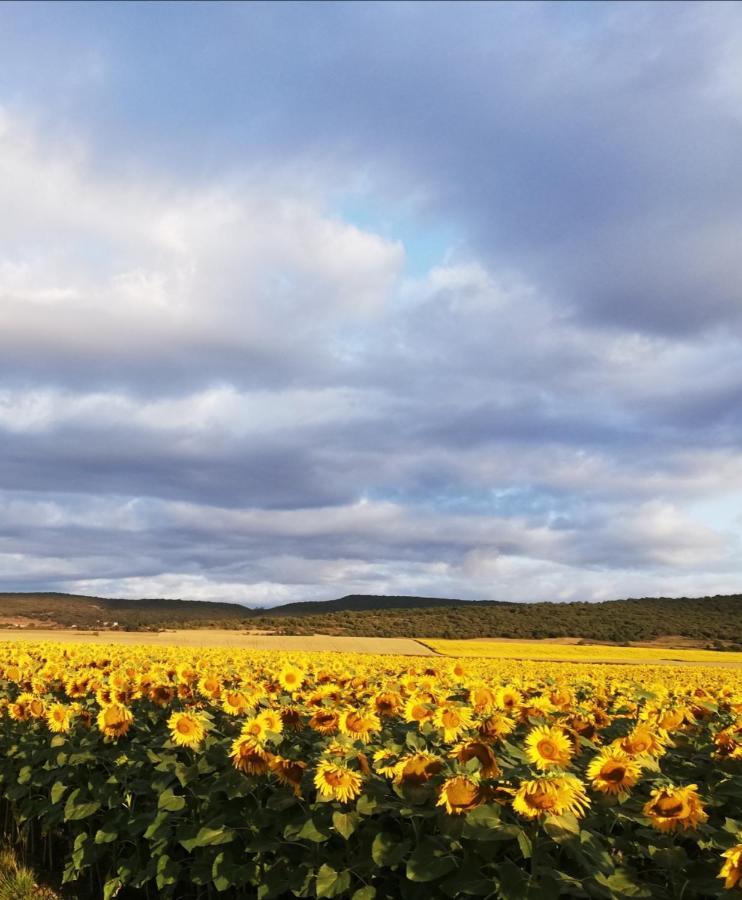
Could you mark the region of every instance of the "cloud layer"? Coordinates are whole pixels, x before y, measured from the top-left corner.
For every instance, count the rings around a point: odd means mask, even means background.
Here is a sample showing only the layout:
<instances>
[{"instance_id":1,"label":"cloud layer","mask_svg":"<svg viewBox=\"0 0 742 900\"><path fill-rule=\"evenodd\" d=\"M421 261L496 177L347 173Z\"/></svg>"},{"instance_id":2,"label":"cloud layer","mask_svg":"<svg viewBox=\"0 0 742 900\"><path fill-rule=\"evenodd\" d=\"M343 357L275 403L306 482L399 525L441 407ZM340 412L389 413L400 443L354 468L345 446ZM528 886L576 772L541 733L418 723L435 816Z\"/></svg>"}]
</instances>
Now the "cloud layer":
<instances>
[{"instance_id":1,"label":"cloud layer","mask_svg":"<svg viewBox=\"0 0 742 900\"><path fill-rule=\"evenodd\" d=\"M742 15L735 4L520 5L276 4L113 7L47 7L5 6L0 48L7 65L0 100L0 589L55 589L113 595L165 595L267 604L360 591L524 600L731 592L742 578L742 255L742 119L739 114Z\"/></svg>"}]
</instances>

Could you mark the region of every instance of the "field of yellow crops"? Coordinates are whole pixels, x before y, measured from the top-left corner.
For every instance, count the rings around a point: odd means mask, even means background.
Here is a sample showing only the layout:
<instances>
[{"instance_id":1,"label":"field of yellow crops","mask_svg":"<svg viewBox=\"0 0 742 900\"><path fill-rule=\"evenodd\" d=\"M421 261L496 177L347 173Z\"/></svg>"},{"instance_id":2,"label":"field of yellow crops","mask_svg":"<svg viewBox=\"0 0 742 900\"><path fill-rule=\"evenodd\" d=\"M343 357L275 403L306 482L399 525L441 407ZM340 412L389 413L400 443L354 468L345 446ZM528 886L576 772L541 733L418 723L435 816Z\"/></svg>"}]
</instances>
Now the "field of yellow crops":
<instances>
[{"instance_id":1,"label":"field of yellow crops","mask_svg":"<svg viewBox=\"0 0 742 900\"><path fill-rule=\"evenodd\" d=\"M714 650L656 647L550 643L546 641L522 641L425 639L424 645L443 655L454 657L478 657L505 660L509 659L581 662L605 662L649 664L658 663L692 663L730 665L742 666L742 652L722 652Z\"/></svg>"},{"instance_id":2,"label":"field of yellow crops","mask_svg":"<svg viewBox=\"0 0 742 900\"><path fill-rule=\"evenodd\" d=\"M368 900L486 897L513 900L568 897L698 899L742 894L742 670L731 668L591 665L478 658L407 657L142 646L9 642L0 644L0 815L5 839L30 861L62 876L72 898L341 897Z\"/></svg>"}]
</instances>

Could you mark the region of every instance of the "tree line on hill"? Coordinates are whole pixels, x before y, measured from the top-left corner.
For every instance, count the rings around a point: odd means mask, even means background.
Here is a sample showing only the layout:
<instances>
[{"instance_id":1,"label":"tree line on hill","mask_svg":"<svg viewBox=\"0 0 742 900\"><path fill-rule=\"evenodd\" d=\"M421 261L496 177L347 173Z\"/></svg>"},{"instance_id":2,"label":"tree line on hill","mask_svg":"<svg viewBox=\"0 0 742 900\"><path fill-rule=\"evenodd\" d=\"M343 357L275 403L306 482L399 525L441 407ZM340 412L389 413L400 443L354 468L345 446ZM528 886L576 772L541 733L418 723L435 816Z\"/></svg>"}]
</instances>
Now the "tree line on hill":
<instances>
[{"instance_id":1,"label":"tree line on hill","mask_svg":"<svg viewBox=\"0 0 742 900\"><path fill-rule=\"evenodd\" d=\"M235 604L167 599L129 600L83 597L55 593L39 594L0 594L0 619L24 621L42 628L45 624L91 630L120 629L138 631L177 628L215 628L264 630L284 634L329 634L372 637L455 638L501 637L530 639L571 637L620 643L677 635L725 648L742 649L742 594L696 598L644 598L599 602L541 603L482 602L413 597L378 597L358 594L332 601L300 603L259 611Z\"/></svg>"}]
</instances>

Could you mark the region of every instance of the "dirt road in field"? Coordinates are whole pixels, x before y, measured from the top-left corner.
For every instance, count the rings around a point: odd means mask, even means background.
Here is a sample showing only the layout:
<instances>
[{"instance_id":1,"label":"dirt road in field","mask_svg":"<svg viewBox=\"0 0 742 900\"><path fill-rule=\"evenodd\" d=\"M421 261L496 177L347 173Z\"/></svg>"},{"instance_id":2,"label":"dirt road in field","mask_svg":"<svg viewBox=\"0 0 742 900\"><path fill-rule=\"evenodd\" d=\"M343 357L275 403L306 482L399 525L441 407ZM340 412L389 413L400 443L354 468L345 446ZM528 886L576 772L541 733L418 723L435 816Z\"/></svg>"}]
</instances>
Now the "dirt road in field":
<instances>
[{"instance_id":1,"label":"dirt road in field","mask_svg":"<svg viewBox=\"0 0 742 900\"><path fill-rule=\"evenodd\" d=\"M32 630L0 629L0 640L39 641L71 641L85 643L111 643L133 645L177 646L190 648L209 647L262 650L339 652L419 656L434 656L434 651L413 639L400 638L345 637L327 635L291 636L252 634L235 630L176 630L157 633L141 632L101 631L97 633L73 630L36 629Z\"/></svg>"}]
</instances>

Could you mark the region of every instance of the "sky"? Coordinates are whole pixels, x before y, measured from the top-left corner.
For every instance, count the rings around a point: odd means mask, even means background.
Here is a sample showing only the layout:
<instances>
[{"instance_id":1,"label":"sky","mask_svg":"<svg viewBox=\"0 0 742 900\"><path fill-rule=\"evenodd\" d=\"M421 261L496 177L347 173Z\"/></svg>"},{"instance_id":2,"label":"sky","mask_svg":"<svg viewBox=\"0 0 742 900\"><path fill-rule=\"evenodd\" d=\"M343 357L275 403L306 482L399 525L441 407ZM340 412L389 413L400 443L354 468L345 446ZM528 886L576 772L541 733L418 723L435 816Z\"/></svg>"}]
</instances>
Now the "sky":
<instances>
[{"instance_id":1,"label":"sky","mask_svg":"<svg viewBox=\"0 0 742 900\"><path fill-rule=\"evenodd\" d=\"M100 595L234 601L256 606L365 593L531 601L732 593L742 587L742 5L738 3L29 3L0 4L0 590L53 590Z\"/></svg>"}]
</instances>

